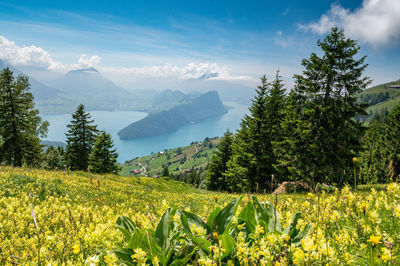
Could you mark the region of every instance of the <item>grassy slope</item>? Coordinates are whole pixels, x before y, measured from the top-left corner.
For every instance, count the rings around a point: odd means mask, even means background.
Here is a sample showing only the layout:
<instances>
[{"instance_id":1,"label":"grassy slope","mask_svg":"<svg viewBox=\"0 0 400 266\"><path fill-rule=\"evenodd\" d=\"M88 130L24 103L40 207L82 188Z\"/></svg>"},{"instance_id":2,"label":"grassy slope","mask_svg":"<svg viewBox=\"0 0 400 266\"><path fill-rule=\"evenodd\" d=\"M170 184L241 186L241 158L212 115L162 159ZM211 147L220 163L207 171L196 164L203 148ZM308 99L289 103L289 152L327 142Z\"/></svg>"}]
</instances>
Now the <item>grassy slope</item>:
<instances>
[{"instance_id":1,"label":"grassy slope","mask_svg":"<svg viewBox=\"0 0 400 266\"><path fill-rule=\"evenodd\" d=\"M205 147L198 144L194 144L187 146L181 148L182 154L177 153L178 148L166 150L162 153L158 153L134 159L123 165L119 174L123 176L138 176L142 175L153 176L159 176L166 165L171 164L167 167L171 173L176 174L182 173L186 170L193 168L207 167L206 166L211 158L212 154L216 149L216 147L220 141L220 139L212 139L213 148ZM137 175L129 173L136 169L141 170L146 169L148 170ZM181 160L186 156L187 160L181 165Z\"/></svg>"},{"instance_id":2,"label":"grassy slope","mask_svg":"<svg viewBox=\"0 0 400 266\"><path fill-rule=\"evenodd\" d=\"M33 258L37 257L37 237L30 209L31 203L34 207L41 237L41 262L47 261L52 265L70 263L76 265L83 261L86 256L90 256L104 252L110 252L122 239L122 235L113 227L120 214L130 217L140 226L154 228L154 224L158 222L164 212L171 206L176 206L195 212L204 217L208 216L216 206L223 206L238 196L233 194L217 193L196 189L189 185L181 182L144 177L132 178L109 175L98 175L82 172L51 171L4 167L0 167L0 265L11 264L31 264ZM73 247L76 243L81 245L81 251L77 256L73 252ZM261 201L272 197L267 195L259 197ZM216 194L219 200L213 199Z\"/></svg>"},{"instance_id":3,"label":"grassy slope","mask_svg":"<svg viewBox=\"0 0 400 266\"><path fill-rule=\"evenodd\" d=\"M370 110L374 113L383 109L383 108L387 108L388 111L392 110L400 101L400 89L389 88L390 85L400 85L399 81L377 85L362 92L360 95L377 94L382 93L389 92L389 99L388 99L384 101L368 107L367 111L369 114Z\"/></svg>"}]
</instances>

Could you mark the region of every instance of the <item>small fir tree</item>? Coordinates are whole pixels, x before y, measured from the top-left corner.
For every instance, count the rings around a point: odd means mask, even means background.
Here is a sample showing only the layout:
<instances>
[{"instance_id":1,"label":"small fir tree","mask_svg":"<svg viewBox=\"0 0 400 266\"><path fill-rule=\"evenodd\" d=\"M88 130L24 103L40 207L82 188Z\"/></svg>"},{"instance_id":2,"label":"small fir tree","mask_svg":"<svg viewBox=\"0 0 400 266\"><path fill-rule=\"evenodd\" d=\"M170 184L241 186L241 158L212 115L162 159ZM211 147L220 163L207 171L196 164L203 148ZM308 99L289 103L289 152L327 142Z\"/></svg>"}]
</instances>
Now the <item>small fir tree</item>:
<instances>
[{"instance_id":1,"label":"small fir tree","mask_svg":"<svg viewBox=\"0 0 400 266\"><path fill-rule=\"evenodd\" d=\"M45 152L44 156L44 160L43 167L48 170L53 170L55 169L60 170L64 170L66 167L66 162L64 156L63 148L61 146L56 148L52 146L49 146Z\"/></svg>"},{"instance_id":2,"label":"small fir tree","mask_svg":"<svg viewBox=\"0 0 400 266\"><path fill-rule=\"evenodd\" d=\"M224 175L223 174L227 169L227 162L231 159L232 153L232 143L233 139L232 134L228 129L224 135L224 136L218 146L217 150L211 159L208 167L207 180L207 188L211 190L216 190L220 191L223 190L227 190L227 188Z\"/></svg>"},{"instance_id":3,"label":"small fir tree","mask_svg":"<svg viewBox=\"0 0 400 266\"><path fill-rule=\"evenodd\" d=\"M71 123L66 127L70 128L66 134L67 138L66 157L67 163L69 167L73 170L87 170L88 166L88 162L92 147L96 138L97 131L97 126L92 124L95 120L91 120L90 114L85 112L84 105L80 104L73 115Z\"/></svg>"},{"instance_id":4,"label":"small fir tree","mask_svg":"<svg viewBox=\"0 0 400 266\"><path fill-rule=\"evenodd\" d=\"M102 130L96 139L93 148L89 157L89 167L90 171L98 173L110 173L117 172L119 168L117 162L118 152L117 154L116 149L113 149L113 142L111 136L107 133Z\"/></svg>"},{"instance_id":5,"label":"small fir tree","mask_svg":"<svg viewBox=\"0 0 400 266\"><path fill-rule=\"evenodd\" d=\"M162 172L161 175L163 177L170 177L170 175L169 170L167 165L166 167L164 167Z\"/></svg>"}]
</instances>

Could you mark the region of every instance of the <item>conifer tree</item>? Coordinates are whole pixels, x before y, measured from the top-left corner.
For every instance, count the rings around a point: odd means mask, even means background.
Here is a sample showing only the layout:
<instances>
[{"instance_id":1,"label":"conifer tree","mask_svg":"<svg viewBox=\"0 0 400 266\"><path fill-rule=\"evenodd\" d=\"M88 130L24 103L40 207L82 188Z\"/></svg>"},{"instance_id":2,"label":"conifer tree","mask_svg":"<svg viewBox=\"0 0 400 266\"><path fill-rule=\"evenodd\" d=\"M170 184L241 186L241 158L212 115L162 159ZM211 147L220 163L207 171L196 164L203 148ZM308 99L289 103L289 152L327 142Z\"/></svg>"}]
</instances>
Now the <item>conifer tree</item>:
<instances>
[{"instance_id":1,"label":"conifer tree","mask_svg":"<svg viewBox=\"0 0 400 266\"><path fill-rule=\"evenodd\" d=\"M271 161L269 154L271 148L269 136L267 118L266 114L267 110L267 100L269 85L265 76L261 77L261 84L256 90L257 94L252 104L249 109L250 114L244 116L241 123L241 127L237 134L232 146L233 148L233 155L228 164L228 169L224 175L230 191L256 191L257 187L264 187L270 178L273 171Z\"/></svg>"},{"instance_id":2,"label":"conifer tree","mask_svg":"<svg viewBox=\"0 0 400 266\"><path fill-rule=\"evenodd\" d=\"M93 172L100 173L112 173L118 171L118 167L117 160L118 154L114 148L113 150L113 142L111 136L107 133L102 130L97 137L95 141L89 157L89 170Z\"/></svg>"},{"instance_id":3,"label":"conifer tree","mask_svg":"<svg viewBox=\"0 0 400 266\"><path fill-rule=\"evenodd\" d=\"M66 162L65 160L62 146L58 147L56 147L52 146L48 147L44 154L43 166L45 169L52 170L56 169L61 170L65 169L66 167Z\"/></svg>"},{"instance_id":4,"label":"conifer tree","mask_svg":"<svg viewBox=\"0 0 400 266\"><path fill-rule=\"evenodd\" d=\"M276 180L268 180L268 190L271 191L275 188L276 184L285 178L285 176L281 176L279 172L274 168L278 163L278 159L280 154L275 152L277 144L281 142L283 138L282 129L282 121L285 115L284 111L286 103L286 99L284 85L279 75L279 71L277 71L275 79L271 84L271 88L268 94L267 99L267 103L266 114L268 134L269 138L264 141L268 142L269 147L268 151L269 163L274 167L270 167L271 171L270 175L274 175Z\"/></svg>"},{"instance_id":5,"label":"conifer tree","mask_svg":"<svg viewBox=\"0 0 400 266\"><path fill-rule=\"evenodd\" d=\"M362 139L363 147L363 151L361 155L363 179L362 182L367 183L381 183L387 181L385 180L387 165L385 168L385 161L384 154L383 150L385 146L384 139L384 126L379 124L379 116L376 120L375 118L370 124L365 134Z\"/></svg>"},{"instance_id":6,"label":"conifer tree","mask_svg":"<svg viewBox=\"0 0 400 266\"><path fill-rule=\"evenodd\" d=\"M167 165L166 167L164 167L162 172L161 175L163 177L170 177L170 175L169 170Z\"/></svg>"},{"instance_id":7,"label":"conifer tree","mask_svg":"<svg viewBox=\"0 0 400 266\"><path fill-rule=\"evenodd\" d=\"M90 114L85 112L84 105L80 104L77 108L75 112L72 116L72 122L67 126L69 129L67 133L66 132L67 140L66 155L67 165L73 170L87 170L89 157L93 145L98 131L96 125L91 124L95 121L90 119Z\"/></svg>"},{"instance_id":8,"label":"conifer tree","mask_svg":"<svg viewBox=\"0 0 400 266\"><path fill-rule=\"evenodd\" d=\"M388 178L385 180L381 180L386 182L391 179L397 179L400 175L400 104L397 104L395 108L388 114L386 119L387 123L384 127L384 137L383 141L384 143L383 147L384 157L384 167L386 174L383 178Z\"/></svg>"},{"instance_id":9,"label":"conifer tree","mask_svg":"<svg viewBox=\"0 0 400 266\"><path fill-rule=\"evenodd\" d=\"M217 150L211 159L208 167L207 178L207 188L211 190L216 190L220 191L223 190L227 190L227 188L224 175L223 174L227 169L227 162L231 159L232 153L232 143L233 139L232 134L228 129L224 135L219 144Z\"/></svg>"},{"instance_id":10,"label":"conifer tree","mask_svg":"<svg viewBox=\"0 0 400 266\"><path fill-rule=\"evenodd\" d=\"M0 74L0 161L14 166L20 166L24 163L30 166L35 166L40 164L42 153L42 148L39 137L43 137L47 134L48 122L41 119L38 110L34 108L33 96L30 90L30 85L27 77L21 75L15 79L12 71L8 68L4 68Z\"/></svg>"},{"instance_id":11,"label":"conifer tree","mask_svg":"<svg viewBox=\"0 0 400 266\"><path fill-rule=\"evenodd\" d=\"M296 131L289 134L285 140L288 154L292 154L292 157L281 161L280 166L285 165L295 173L301 173L301 176L310 178L312 184L319 182L333 182L342 183L346 181L345 173L349 173L352 168L352 159L360 149L360 138L363 132L363 127L361 123L353 119L356 115L365 115L365 104L357 103L357 96L370 82L370 78L361 76L367 66L364 62L366 57L356 58L358 52L360 48L354 40L345 38L343 31L333 28L330 34L322 41L317 42L322 51L322 58L313 52L309 59L303 59L302 64L305 69L301 75L295 75L296 81L292 99L301 99L300 105L295 114L294 109L289 112L294 118L288 118L287 125L292 124L296 126ZM302 146L306 149L298 149Z\"/></svg>"}]
</instances>

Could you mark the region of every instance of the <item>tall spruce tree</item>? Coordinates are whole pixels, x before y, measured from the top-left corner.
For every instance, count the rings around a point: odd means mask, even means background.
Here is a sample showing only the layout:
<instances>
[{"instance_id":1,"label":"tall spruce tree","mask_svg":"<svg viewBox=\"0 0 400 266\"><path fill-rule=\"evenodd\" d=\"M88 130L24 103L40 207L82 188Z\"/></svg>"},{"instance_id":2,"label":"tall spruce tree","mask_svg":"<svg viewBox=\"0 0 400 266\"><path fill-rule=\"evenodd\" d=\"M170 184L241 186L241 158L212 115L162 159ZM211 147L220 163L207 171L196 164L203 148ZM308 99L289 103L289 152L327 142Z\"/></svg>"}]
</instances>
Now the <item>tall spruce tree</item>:
<instances>
[{"instance_id":1,"label":"tall spruce tree","mask_svg":"<svg viewBox=\"0 0 400 266\"><path fill-rule=\"evenodd\" d=\"M111 136L107 133L103 131L97 136L95 141L89 157L89 170L93 172L100 173L112 173L118 171L118 167L117 160L118 154L114 148L113 150L113 142Z\"/></svg>"},{"instance_id":2,"label":"tall spruce tree","mask_svg":"<svg viewBox=\"0 0 400 266\"><path fill-rule=\"evenodd\" d=\"M301 75L295 75L296 82L292 97L301 99L297 113L290 112L294 117L288 118L287 125L296 120L300 123L294 123L297 131L286 137L285 141L289 150L287 152L293 156L281 161L281 165L285 165L294 172L299 173L304 177L310 178L312 185L321 182L331 182L342 183L346 181L345 173L349 173L352 167L352 157L356 155L360 148L360 138L363 132L363 125L353 118L358 115L365 115L365 104L357 103L357 96L370 82L369 77L363 77L363 72L367 66L364 62L366 57L356 58L359 48L356 41L346 38L343 32L334 27L330 34L322 41L317 42L322 51L322 58L313 52L309 59L303 59L302 64L305 69ZM299 149L299 144L306 149ZM301 140L296 138L301 135Z\"/></svg>"},{"instance_id":3,"label":"tall spruce tree","mask_svg":"<svg viewBox=\"0 0 400 266\"><path fill-rule=\"evenodd\" d=\"M384 127L384 134L383 143L382 147L384 160L384 169L386 173L382 181L386 182L390 180L393 181L399 177L400 177L400 104L397 104L395 108L388 114L386 119L387 123Z\"/></svg>"},{"instance_id":4,"label":"tall spruce tree","mask_svg":"<svg viewBox=\"0 0 400 266\"><path fill-rule=\"evenodd\" d=\"M226 185L225 178L223 174L227 169L227 162L231 159L232 153L232 143L233 139L232 134L228 129L224 135L224 136L218 146L217 150L213 156L208 166L207 179L207 188L211 190L217 190L219 191L224 190L228 190Z\"/></svg>"},{"instance_id":5,"label":"tall spruce tree","mask_svg":"<svg viewBox=\"0 0 400 266\"><path fill-rule=\"evenodd\" d=\"M67 126L69 129L67 133L66 132L67 140L66 155L67 165L73 170L87 170L89 157L98 131L97 126L92 124L95 120L91 120L90 114L85 112L84 105L80 104L77 108L75 112L72 116L72 122Z\"/></svg>"},{"instance_id":6,"label":"tall spruce tree","mask_svg":"<svg viewBox=\"0 0 400 266\"><path fill-rule=\"evenodd\" d=\"M273 167L269 168L273 171L269 174L276 176L274 180L268 180L268 191L274 190L276 185L285 178L285 176L281 176L275 167L278 163L279 153L275 152L277 144L281 142L283 138L282 129L282 121L285 115L284 111L286 104L286 98L284 86L278 70L275 77L275 80L271 83L271 87L267 97L267 103L266 114L268 134L269 138L265 140L268 144L269 147L268 152L269 162Z\"/></svg>"},{"instance_id":7,"label":"tall spruce tree","mask_svg":"<svg viewBox=\"0 0 400 266\"><path fill-rule=\"evenodd\" d=\"M268 83L265 76L261 78L261 85L256 89L257 94L252 104L249 109L250 114L245 116L241 122L241 126L232 145L232 155L227 164L227 169L223 174L226 185L230 191L258 191L266 190L271 191L274 187L277 181L272 178L278 173L274 166L279 163L274 151L274 146L282 140L281 121L284 116L285 96L285 92L282 81L277 70L275 79L272 83Z\"/></svg>"},{"instance_id":8,"label":"tall spruce tree","mask_svg":"<svg viewBox=\"0 0 400 266\"><path fill-rule=\"evenodd\" d=\"M38 110L34 108L33 96L30 90L30 85L27 77L20 75L15 79L12 71L8 68L4 68L0 74L0 161L14 166L20 166L24 163L30 166L34 166L40 163L42 152L39 136L43 137L47 134L48 122L41 119Z\"/></svg>"},{"instance_id":9,"label":"tall spruce tree","mask_svg":"<svg viewBox=\"0 0 400 266\"><path fill-rule=\"evenodd\" d=\"M384 139L384 126L379 123L379 116L376 120L375 118L370 124L362 139L363 148L363 152L361 154L362 168L362 172L363 180L360 180L360 182L367 183L381 183L386 181L386 173L387 166L385 166L385 160L383 151L385 146Z\"/></svg>"}]
</instances>

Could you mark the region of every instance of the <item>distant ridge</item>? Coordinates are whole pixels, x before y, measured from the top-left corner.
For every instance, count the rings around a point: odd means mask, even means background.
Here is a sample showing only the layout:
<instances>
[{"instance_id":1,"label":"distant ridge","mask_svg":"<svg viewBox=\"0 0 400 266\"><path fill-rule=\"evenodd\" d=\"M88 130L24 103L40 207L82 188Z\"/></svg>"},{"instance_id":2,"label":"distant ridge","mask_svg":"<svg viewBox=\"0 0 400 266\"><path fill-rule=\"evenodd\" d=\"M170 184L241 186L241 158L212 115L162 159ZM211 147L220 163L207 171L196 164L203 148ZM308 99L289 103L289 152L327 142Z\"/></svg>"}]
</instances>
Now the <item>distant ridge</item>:
<instances>
[{"instance_id":1,"label":"distant ridge","mask_svg":"<svg viewBox=\"0 0 400 266\"><path fill-rule=\"evenodd\" d=\"M217 92L215 91L210 91L193 99L188 103L176 106L169 110L150 114L143 119L133 123L118 132L121 139L131 139L155 136L173 131L184 125L198 122L204 119L226 113L227 111L221 101Z\"/></svg>"},{"instance_id":2,"label":"distant ridge","mask_svg":"<svg viewBox=\"0 0 400 266\"><path fill-rule=\"evenodd\" d=\"M386 83L375 86L365 90L359 94L359 99L360 101L369 105L367 111L368 115L360 118L361 121L370 121L375 114L382 114L386 111L391 111L396 105L400 103L400 80Z\"/></svg>"},{"instance_id":3,"label":"distant ridge","mask_svg":"<svg viewBox=\"0 0 400 266\"><path fill-rule=\"evenodd\" d=\"M89 67L91 68L85 68L74 70L69 71L68 73L83 72L93 72L98 73L98 70L93 67Z\"/></svg>"}]
</instances>

